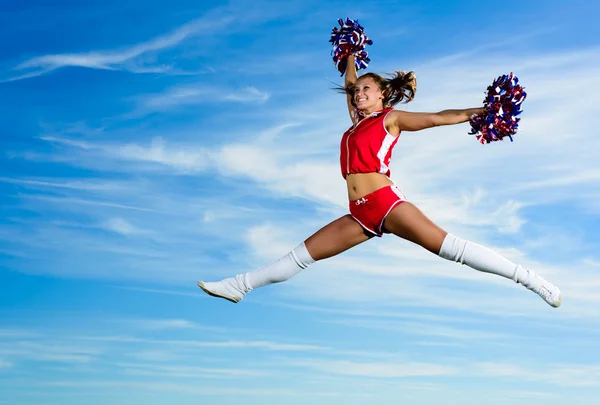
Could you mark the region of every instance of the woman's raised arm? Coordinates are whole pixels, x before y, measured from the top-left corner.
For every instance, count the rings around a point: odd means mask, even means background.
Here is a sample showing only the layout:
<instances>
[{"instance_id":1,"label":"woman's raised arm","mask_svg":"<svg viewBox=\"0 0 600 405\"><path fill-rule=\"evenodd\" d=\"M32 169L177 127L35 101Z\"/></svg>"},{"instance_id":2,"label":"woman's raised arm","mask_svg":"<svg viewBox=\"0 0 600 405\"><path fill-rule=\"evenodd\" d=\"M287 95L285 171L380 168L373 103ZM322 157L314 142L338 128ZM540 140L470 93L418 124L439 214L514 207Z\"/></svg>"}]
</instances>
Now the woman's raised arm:
<instances>
[{"instance_id":1,"label":"woman's raised arm","mask_svg":"<svg viewBox=\"0 0 600 405\"><path fill-rule=\"evenodd\" d=\"M352 103L352 99L354 96L353 88L358 78L357 73L355 62L355 55L350 55L347 60L347 65L345 75L345 79L344 86L347 92L347 105L351 120L355 125L357 118L356 111L356 107Z\"/></svg>"}]
</instances>

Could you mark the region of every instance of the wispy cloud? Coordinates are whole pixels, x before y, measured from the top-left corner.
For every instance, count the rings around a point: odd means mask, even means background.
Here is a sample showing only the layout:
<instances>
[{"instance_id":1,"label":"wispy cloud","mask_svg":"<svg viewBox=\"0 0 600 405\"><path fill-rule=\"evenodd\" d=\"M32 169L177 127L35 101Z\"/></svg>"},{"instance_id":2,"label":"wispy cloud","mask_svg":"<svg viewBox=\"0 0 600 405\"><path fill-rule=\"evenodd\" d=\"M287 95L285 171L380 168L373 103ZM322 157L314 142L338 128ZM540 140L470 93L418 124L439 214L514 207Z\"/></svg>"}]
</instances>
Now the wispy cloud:
<instances>
[{"instance_id":1,"label":"wispy cloud","mask_svg":"<svg viewBox=\"0 0 600 405\"><path fill-rule=\"evenodd\" d=\"M144 162L151 164L158 164L179 170L183 172L190 172L201 171L207 168L212 162L212 157L210 153L206 148L198 147L189 148L185 146L181 147L174 146L168 147L166 141L161 137L156 137L152 139L148 145L141 145L134 143L121 144L117 143L101 143L82 140L75 140L63 137L49 136L41 136L40 139L45 141L67 146L81 150L93 155L107 158L118 159L123 161Z\"/></svg>"},{"instance_id":2,"label":"wispy cloud","mask_svg":"<svg viewBox=\"0 0 600 405\"><path fill-rule=\"evenodd\" d=\"M198 293L188 293L180 291L176 291L159 289L155 289L135 287L119 286L113 286L116 288L135 291L157 294L176 295L194 297L199 297Z\"/></svg>"},{"instance_id":3,"label":"wispy cloud","mask_svg":"<svg viewBox=\"0 0 600 405\"><path fill-rule=\"evenodd\" d=\"M194 329L200 327L195 323L187 320L181 319L160 319L156 320L145 320L127 321L128 324L132 324L137 327L144 329L156 330L167 329Z\"/></svg>"},{"instance_id":4,"label":"wispy cloud","mask_svg":"<svg viewBox=\"0 0 600 405\"><path fill-rule=\"evenodd\" d=\"M261 102L265 102L269 99L270 95L267 93L263 92L258 89L254 87L246 87L237 92L230 93L224 96L224 99L228 101L243 102L252 102L256 101Z\"/></svg>"},{"instance_id":5,"label":"wispy cloud","mask_svg":"<svg viewBox=\"0 0 600 405\"><path fill-rule=\"evenodd\" d=\"M137 110L130 115L135 116L152 112L172 110L178 107L206 104L211 104L222 102L249 103L264 103L269 100L270 94L260 90L255 87L246 87L238 89L232 89L209 87L204 84L193 84L195 85L179 86L168 89L161 93L157 94L137 97L137 101L139 105Z\"/></svg>"},{"instance_id":6,"label":"wispy cloud","mask_svg":"<svg viewBox=\"0 0 600 405\"><path fill-rule=\"evenodd\" d=\"M54 344L47 342L42 343L38 341L25 340L21 341L4 343L3 346L8 348L7 354L9 354L13 363L23 360L28 360L42 362L68 363L72 364L89 363L93 361L102 353L101 349L95 347Z\"/></svg>"},{"instance_id":7,"label":"wispy cloud","mask_svg":"<svg viewBox=\"0 0 600 405\"><path fill-rule=\"evenodd\" d=\"M23 195L24 198L28 198L65 204L86 205L114 208L129 210L151 212L161 212L158 210L147 208L115 203L111 202L90 200L78 198L67 198L47 196L37 195Z\"/></svg>"},{"instance_id":8,"label":"wispy cloud","mask_svg":"<svg viewBox=\"0 0 600 405\"><path fill-rule=\"evenodd\" d=\"M436 325L431 322L396 322L388 320L356 319L347 319L343 320L332 320L327 322L343 325L350 327L369 328L397 333L438 338L447 343L466 342L475 339L475 340L486 341L488 345L496 344L504 344L508 341L514 341L519 338L505 333L490 332L482 331L477 328L467 328L449 325ZM481 327L481 324L476 326Z\"/></svg>"},{"instance_id":9,"label":"wispy cloud","mask_svg":"<svg viewBox=\"0 0 600 405\"><path fill-rule=\"evenodd\" d=\"M0 329L0 338L21 338L34 337L38 336L38 334L34 332L26 330L18 329Z\"/></svg>"},{"instance_id":10,"label":"wispy cloud","mask_svg":"<svg viewBox=\"0 0 600 405\"><path fill-rule=\"evenodd\" d=\"M60 387L69 388L73 387L94 388L123 388L141 390L145 392L168 392L175 393L192 394L196 396L219 395L252 396L274 396L278 397L285 396L304 396L309 395L306 391L281 388L236 388L226 387L222 388L211 385L202 386L196 383L191 384L187 383L151 382L111 380L88 380L83 382L78 380L58 379L47 380L40 384L43 387ZM310 396L330 396L331 392L317 392L310 392Z\"/></svg>"},{"instance_id":11,"label":"wispy cloud","mask_svg":"<svg viewBox=\"0 0 600 405\"><path fill-rule=\"evenodd\" d=\"M215 33L220 29L229 25L236 18L231 15L220 15L217 9L208 15L192 21L165 35L159 36L150 40L117 50L97 51L78 53L52 54L35 57L25 61L16 66L14 70L26 72L8 78L3 81L15 81L43 75L64 67L78 67L108 70L124 70L136 73L165 73L174 69L169 65L147 66L136 59L146 54L159 51L173 47L187 39L199 34L209 32Z\"/></svg>"},{"instance_id":12,"label":"wispy cloud","mask_svg":"<svg viewBox=\"0 0 600 405\"><path fill-rule=\"evenodd\" d=\"M557 393L540 390L541 391L521 390L505 390L501 391L495 391L497 392L488 391L487 393L489 397L498 398L522 399L526 399L530 401L535 399L543 401L548 401L553 398L558 396L555 394Z\"/></svg>"},{"instance_id":13,"label":"wispy cloud","mask_svg":"<svg viewBox=\"0 0 600 405\"><path fill-rule=\"evenodd\" d=\"M402 364L384 362L372 363L332 360L315 360L313 361L305 361L293 362L293 366L308 367L323 372L339 375L350 376L358 376L370 378L402 378L413 377L436 376L446 376L459 374L459 370L453 367L430 363L403 362Z\"/></svg>"},{"instance_id":14,"label":"wispy cloud","mask_svg":"<svg viewBox=\"0 0 600 405\"><path fill-rule=\"evenodd\" d=\"M6 361L0 360L0 369L7 369L12 367L13 366L12 363Z\"/></svg>"},{"instance_id":15,"label":"wispy cloud","mask_svg":"<svg viewBox=\"0 0 600 405\"><path fill-rule=\"evenodd\" d=\"M161 376L166 376L178 378L204 378L209 377L213 378L218 377L254 377L263 376L270 373L263 370L256 370L240 368L215 368L192 366L174 366L145 363L117 363L116 365L124 369L124 373L130 375Z\"/></svg>"},{"instance_id":16,"label":"wispy cloud","mask_svg":"<svg viewBox=\"0 0 600 405\"><path fill-rule=\"evenodd\" d=\"M87 191L107 191L116 192L125 190L128 186L123 183L113 182L105 180L83 179L32 179L14 178L0 177L0 182L15 184L37 189L58 188Z\"/></svg>"},{"instance_id":17,"label":"wispy cloud","mask_svg":"<svg viewBox=\"0 0 600 405\"><path fill-rule=\"evenodd\" d=\"M111 218L101 225L105 229L126 236L141 235L148 234L149 231L137 227L122 218L115 217Z\"/></svg>"},{"instance_id":18,"label":"wispy cloud","mask_svg":"<svg viewBox=\"0 0 600 405\"><path fill-rule=\"evenodd\" d=\"M218 341L184 340L170 340L150 339L127 336L90 336L86 337L82 336L81 339L88 340L104 341L127 342L141 342L162 345L166 345L174 347L190 347L202 348L206 347L215 348L234 349L232 348L244 349L248 348L253 349L259 349L278 352L296 351L300 352L323 351L328 349L327 347L315 345L296 344L257 340L250 340L246 341L240 340Z\"/></svg>"},{"instance_id":19,"label":"wispy cloud","mask_svg":"<svg viewBox=\"0 0 600 405\"><path fill-rule=\"evenodd\" d=\"M180 354L176 354L169 350L146 350L142 351L137 351L129 353L128 356L140 361L150 362L154 363L161 362L170 362L182 359L184 357Z\"/></svg>"},{"instance_id":20,"label":"wispy cloud","mask_svg":"<svg viewBox=\"0 0 600 405\"><path fill-rule=\"evenodd\" d=\"M596 387L600 386L600 366L595 365L577 364L551 364L545 365L546 369L543 373L514 364L508 363L482 363L474 365L474 369L486 374L508 379L515 379L531 381L537 381L561 386L578 387Z\"/></svg>"},{"instance_id":21,"label":"wispy cloud","mask_svg":"<svg viewBox=\"0 0 600 405\"><path fill-rule=\"evenodd\" d=\"M271 351L321 351L326 349L325 347L313 345L293 344L282 343L266 341L237 341L215 342L207 342L173 341L168 342L168 343L200 347L227 348L253 348Z\"/></svg>"},{"instance_id":22,"label":"wispy cloud","mask_svg":"<svg viewBox=\"0 0 600 405\"><path fill-rule=\"evenodd\" d=\"M154 138L149 147L140 146L135 144L130 144L119 147L114 153L119 157L125 160L145 161L157 163L186 171L195 171L205 169L210 163L210 155L204 148L199 148L190 150L185 148L178 148L168 149L165 141L161 138ZM112 148L102 148L106 152L110 153Z\"/></svg>"}]
</instances>

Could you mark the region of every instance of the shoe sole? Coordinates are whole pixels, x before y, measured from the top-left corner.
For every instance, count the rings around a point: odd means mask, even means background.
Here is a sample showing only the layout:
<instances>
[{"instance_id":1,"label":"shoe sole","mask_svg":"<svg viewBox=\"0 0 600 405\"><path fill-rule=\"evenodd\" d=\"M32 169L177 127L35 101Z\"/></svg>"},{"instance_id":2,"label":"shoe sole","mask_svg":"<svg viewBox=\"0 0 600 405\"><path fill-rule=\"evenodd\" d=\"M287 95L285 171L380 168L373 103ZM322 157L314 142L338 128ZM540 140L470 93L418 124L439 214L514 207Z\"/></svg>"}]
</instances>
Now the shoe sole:
<instances>
[{"instance_id":1,"label":"shoe sole","mask_svg":"<svg viewBox=\"0 0 600 405\"><path fill-rule=\"evenodd\" d=\"M561 306L563 300L562 295L562 293L559 298L554 304L555 305L551 305L555 308L557 308Z\"/></svg>"},{"instance_id":2,"label":"shoe sole","mask_svg":"<svg viewBox=\"0 0 600 405\"><path fill-rule=\"evenodd\" d=\"M201 281L200 280L197 284L204 292L211 296L219 298L222 298L234 303L238 303L239 300L234 300L236 299L227 296L221 295L216 294L212 292L205 288L204 283Z\"/></svg>"}]
</instances>

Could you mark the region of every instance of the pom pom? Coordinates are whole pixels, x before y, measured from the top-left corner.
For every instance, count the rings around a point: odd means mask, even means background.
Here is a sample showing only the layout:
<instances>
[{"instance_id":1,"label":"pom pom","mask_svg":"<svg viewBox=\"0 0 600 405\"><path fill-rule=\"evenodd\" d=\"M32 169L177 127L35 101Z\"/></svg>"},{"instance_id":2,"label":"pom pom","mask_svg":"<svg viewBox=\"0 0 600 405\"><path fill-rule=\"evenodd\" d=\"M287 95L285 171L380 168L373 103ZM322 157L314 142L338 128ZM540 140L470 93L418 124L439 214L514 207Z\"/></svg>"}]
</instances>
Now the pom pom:
<instances>
[{"instance_id":1,"label":"pom pom","mask_svg":"<svg viewBox=\"0 0 600 405\"><path fill-rule=\"evenodd\" d=\"M527 96L522 86L518 84L518 78L511 73L508 75L504 75L497 78L487 89L487 93L484 102L485 112L481 115L476 115L470 118L470 122L472 129L469 135L475 135L480 143L489 143L502 140L506 137L513 141L512 136L516 134L520 119L518 116L522 113L521 105Z\"/></svg>"},{"instance_id":2,"label":"pom pom","mask_svg":"<svg viewBox=\"0 0 600 405\"><path fill-rule=\"evenodd\" d=\"M332 53L334 64L343 77L346 70L348 57L355 54L355 65L358 70L365 69L370 61L368 53L365 49L367 45L372 45L373 42L367 37L362 26L357 21L347 18L345 22L342 18L338 20L340 27L334 27L331 34L331 38L329 42L333 43L333 48Z\"/></svg>"}]
</instances>

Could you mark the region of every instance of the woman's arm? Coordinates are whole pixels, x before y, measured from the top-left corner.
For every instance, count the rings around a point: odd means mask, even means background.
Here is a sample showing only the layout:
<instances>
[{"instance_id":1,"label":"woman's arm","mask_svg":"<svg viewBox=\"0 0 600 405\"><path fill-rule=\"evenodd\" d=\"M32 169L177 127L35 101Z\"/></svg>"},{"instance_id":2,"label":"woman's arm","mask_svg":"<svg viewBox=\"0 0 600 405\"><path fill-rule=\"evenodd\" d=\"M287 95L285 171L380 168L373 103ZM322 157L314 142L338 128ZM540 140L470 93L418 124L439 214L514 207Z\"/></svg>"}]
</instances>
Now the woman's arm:
<instances>
[{"instance_id":1,"label":"woman's arm","mask_svg":"<svg viewBox=\"0 0 600 405\"><path fill-rule=\"evenodd\" d=\"M451 125L462 123L469 121L472 115L478 115L484 113L484 107L474 108L455 110L446 110L435 113L418 113L395 110L389 113L386 119L386 126L391 134L402 131L417 131L438 126Z\"/></svg>"},{"instance_id":2,"label":"woman's arm","mask_svg":"<svg viewBox=\"0 0 600 405\"><path fill-rule=\"evenodd\" d=\"M347 61L347 65L345 75L345 81L344 85L346 89L353 88L358 78L355 63L355 55L350 55ZM356 108L352 105L353 92L347 92L347 104L350 117L354 125L357 118L356 113Z\"/></svg>"}]
</instances>

